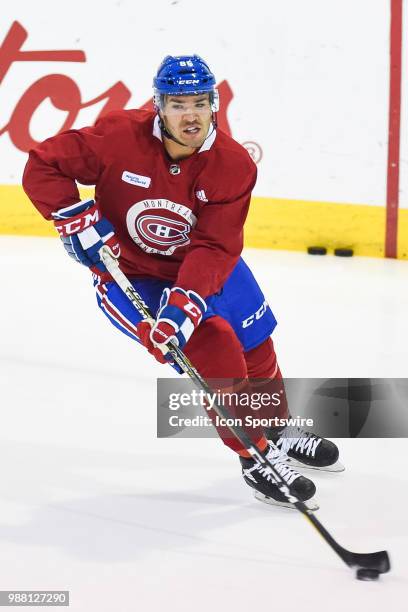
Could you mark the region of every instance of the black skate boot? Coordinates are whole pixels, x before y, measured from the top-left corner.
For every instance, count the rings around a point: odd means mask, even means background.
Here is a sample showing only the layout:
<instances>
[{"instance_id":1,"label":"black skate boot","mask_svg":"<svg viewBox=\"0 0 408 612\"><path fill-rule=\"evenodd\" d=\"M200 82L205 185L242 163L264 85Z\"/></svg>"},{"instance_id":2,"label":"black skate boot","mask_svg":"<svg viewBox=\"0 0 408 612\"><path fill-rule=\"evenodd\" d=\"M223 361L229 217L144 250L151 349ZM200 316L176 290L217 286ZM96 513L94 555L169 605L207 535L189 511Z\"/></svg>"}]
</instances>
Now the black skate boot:
<instances>
[{"instance_id":1,"label":"black skate boot","mask_svg":"<svg viewBox=\"0 0 408 612\"><path fill-rule=\"evenodd\" d=\"M257 499L266 503L285 507L294 508L293 504L290 504L285 496L276 486L276 482L270 474L265 474L265 468L253 459L249 458L240 457L243 475L245 482L255 490L254 494ZM286 455L270 444L266 456L281 477L290 488L292 493L300 500L306 502L312 498L316 490L314 483L310 480L301 475L285 463ZM308 507L313 510L318 509L317 504L313 501L307 503Z\"/></svg>"},{"instance_id":2,"label":"black skate boot","mask_svg":"<svg viewBox=\"0 0 408 612\"><path fill-rule=\"evenodd\" d=\"M286 464L298 468L307 468L333 472L337 472L344 471L344 467L338 459L339 455L339 451L336 445L332 442L313 433L294 426L288 426L284 428L269 428L265 429L265 434L268 440L272 441L282 452L287 455Z\"/></svg>"}]
</instances>

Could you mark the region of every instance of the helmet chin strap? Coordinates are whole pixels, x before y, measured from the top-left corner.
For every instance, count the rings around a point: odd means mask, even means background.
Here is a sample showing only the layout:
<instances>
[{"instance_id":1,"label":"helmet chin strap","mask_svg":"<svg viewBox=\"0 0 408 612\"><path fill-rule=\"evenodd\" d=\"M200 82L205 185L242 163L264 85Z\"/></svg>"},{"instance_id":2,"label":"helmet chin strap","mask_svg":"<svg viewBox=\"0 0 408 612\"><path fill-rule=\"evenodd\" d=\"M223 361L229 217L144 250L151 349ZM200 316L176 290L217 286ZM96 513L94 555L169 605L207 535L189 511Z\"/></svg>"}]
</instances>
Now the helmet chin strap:
<instances>
[{"instance_id":1,"label":"helmet chin strap","mask_svg":"<svg viewBox=\"0 0 408 612\"><path fill-rule=\"evenodd\" d=\"M171 140L172 140L178 144L185 147L190 147L179 140L168 130L164 120L159 113L159 125L162 135ZM212 121L213 129L206 137L203 142L213 133L217 126L216 116L215 113L212 113ZM198 147L194 148L201 148L203 143Z\"/></svg>"},{"instance_id":2,"label":"helmet chin strap","mask_svg":"<svg viewBox=\"0 0 408 612\"><path fill-rule=\"evenodd\" d=\"M174 136L169 131L166 126L163 118L159 115L159 125L162 135L171 140L182 146L188 147L186 146L189 146L185 144L180 141Z\"/></svg>"}]
</instances>

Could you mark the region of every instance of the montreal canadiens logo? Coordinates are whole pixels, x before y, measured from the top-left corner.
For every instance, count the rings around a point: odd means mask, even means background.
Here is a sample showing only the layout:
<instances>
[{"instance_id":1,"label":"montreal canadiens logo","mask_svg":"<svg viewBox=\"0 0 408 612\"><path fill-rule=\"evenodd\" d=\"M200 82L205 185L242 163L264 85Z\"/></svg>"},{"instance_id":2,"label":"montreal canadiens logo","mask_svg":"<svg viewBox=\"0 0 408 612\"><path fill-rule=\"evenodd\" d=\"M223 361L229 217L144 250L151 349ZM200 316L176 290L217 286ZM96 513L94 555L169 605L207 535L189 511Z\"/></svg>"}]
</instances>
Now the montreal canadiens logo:
<instances>
[{"instance_id":1,"label":"montreal canadiens logo","mask_svg":"<svg viewBox=\"0 0 408 612\"><path fill-rule=\"evenodd\" d=\"M178 247L187 245L190 241L189 235L191 230L196 225L196 218L190 209L183 205L175 203L165 199L148 199L134 204L128 211L126 219L128 231L131 237L138 246L146 252L164 255L171 255Z\"/></svg>"}]
</instances>

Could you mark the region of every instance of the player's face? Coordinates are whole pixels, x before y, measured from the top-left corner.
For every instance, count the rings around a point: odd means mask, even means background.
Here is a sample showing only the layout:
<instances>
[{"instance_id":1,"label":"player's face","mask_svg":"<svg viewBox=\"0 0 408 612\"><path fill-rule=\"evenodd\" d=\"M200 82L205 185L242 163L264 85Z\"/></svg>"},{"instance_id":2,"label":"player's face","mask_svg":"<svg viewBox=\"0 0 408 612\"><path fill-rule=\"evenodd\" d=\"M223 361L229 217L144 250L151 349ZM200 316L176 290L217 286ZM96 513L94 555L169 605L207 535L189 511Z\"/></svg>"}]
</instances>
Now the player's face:
<instances>
[{"instance_id":1,"label":"player's face","mask_svg":"<svg viewBox=\"0 0 408 612\"><path fill-rule=\"evenodd\" d=\"M212 119L212 113L208 94L201 95L179 96L167 96L162 114L168 131L178 140L185 145L194 148L200 148L206 138Z\"/></svg>"}]
</instances>

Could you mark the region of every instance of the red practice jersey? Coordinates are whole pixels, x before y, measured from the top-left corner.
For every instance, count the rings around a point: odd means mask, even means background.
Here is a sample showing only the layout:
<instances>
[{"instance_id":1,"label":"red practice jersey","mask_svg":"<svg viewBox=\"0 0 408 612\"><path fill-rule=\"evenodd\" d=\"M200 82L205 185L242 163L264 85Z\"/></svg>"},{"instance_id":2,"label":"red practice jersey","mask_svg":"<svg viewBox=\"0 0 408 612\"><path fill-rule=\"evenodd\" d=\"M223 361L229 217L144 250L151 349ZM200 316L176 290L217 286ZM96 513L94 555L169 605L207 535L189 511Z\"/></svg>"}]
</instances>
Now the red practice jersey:
<instances>
[{"instance_id":1,"label":"red practice jersey","mask_svg":"<svg viewBox=\"0 0 408 612\"><path fill-rule=\"evenodd\" d=\"M23 186L30 199L45 218L51 219L52 212L78 202L80 198L76 182L86 185L95 185L95 197L103 215L114 225L121 249L120 266L129 277L154 277L170 280L184 289L193 289L204 297L219 291L235 265L243 248L243 226L247 215L251 193L256 181L256 167L246 150L229 136L218 130L212 132L198 151L186 159L174 163L168 156L163 145L157 116L152 112L137 110L125 110L111 113L98 121L94 127L67 131L46 140L30 152L23 179Z\"/></svg>"}]
</instances>

